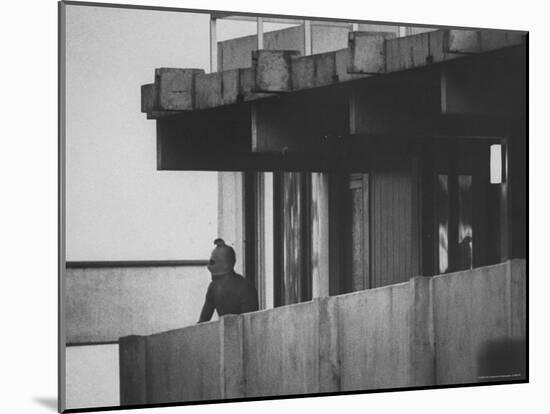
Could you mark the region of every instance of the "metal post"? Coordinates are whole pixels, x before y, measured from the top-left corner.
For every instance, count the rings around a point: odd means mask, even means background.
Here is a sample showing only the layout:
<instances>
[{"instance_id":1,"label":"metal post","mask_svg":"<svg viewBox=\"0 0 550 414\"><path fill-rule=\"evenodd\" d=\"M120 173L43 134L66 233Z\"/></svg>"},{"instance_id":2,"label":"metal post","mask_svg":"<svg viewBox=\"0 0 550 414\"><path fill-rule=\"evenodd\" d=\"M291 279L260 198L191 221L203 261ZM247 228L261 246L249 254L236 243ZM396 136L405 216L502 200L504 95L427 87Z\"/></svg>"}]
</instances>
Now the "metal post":
<instances>
[{"instance_id":1,"label":"metal post","mask_svg":"<svg viewBox=\"0 0 550 414\"><path fill-rule=\"evenodd\" d=\"M263 35L263 18L261 17L257 17L257 49L260 50L264 48Z\"/></svg>"},{"instance_id":2,"label":"metal post","mask_svg":"<svg viewBox=\"0 0 550 414\"><path fill-rule=\"evenodd\" d=\"M216 72L218 69L218 57L217 42L216 19L211 17L210 22L210 72Z\"/></svg>"},{"instance_id":3,"label":"metal post","mask_svg":"<svg viewBox=\"0 0 550 414\"><path fill-rule=\"evenodd\" d=\"M307 20L304 20L304 55L311 55L312 53L312 45L311 26L311 22Z\"/></svg>"}]
</instances>

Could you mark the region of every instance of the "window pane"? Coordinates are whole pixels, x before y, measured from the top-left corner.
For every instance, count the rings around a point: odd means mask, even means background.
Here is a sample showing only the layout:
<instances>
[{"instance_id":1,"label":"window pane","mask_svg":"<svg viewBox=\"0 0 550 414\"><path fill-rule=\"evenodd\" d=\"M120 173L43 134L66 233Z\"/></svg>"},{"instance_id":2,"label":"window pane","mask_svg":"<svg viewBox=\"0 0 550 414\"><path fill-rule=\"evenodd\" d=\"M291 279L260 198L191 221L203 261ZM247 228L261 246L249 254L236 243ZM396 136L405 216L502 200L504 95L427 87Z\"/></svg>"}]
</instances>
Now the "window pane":
<instances>
[{"instance_id":1,"label":"window pane","mask_svg":"<svg viewBox=\"0 0 550 414\"><path fill-rule=\"evenodd\" d=\"M436 195L437 204L436 208L437 214L438 238L438 253L439 273L442 274L449 270L449 242L448 238L449 232L449 196L448 175L438 175Z\"/></svg>"},{"instance_id":2,"label":"window pane","mask_svg":"<svg viewBox=\"0 0 550 414\"><path fill-rule=\"evenodd\" d=\"M458 186L459 190L458 199L458 241L459 245L458 249L457 268L459 270L469 269L473 267L473 240L472 217L472 210L473 206L472 199L472 175L460 175L458 178Z\"/></svg>"},{"instance_id":3,"label":"window pane","mask_svg":"<svg viewBox=\"0 0 550 414\"><path fill-rule=\"evenodd\" d=\"M350 224L351 236L351 247L350 251L351 257L350 263L351 279L351 291L356 291L365 289L369 287L366 278L368 274L368 245L366 241L369 238L365 231L368 219L368 211L365 202L368 196L368 176L365 174L352 174L350 178L349 187L349 193L351 220Z\"/></svg>"},{"instance_id":4,"label":"window pane","mask_svg":"<svg viewBox=\"0 0 550 414\"><path fill-rule=\"evenodd\" d=\"M303 257L302 246L302 216L303 212L301 197L303 191L302 184L302 173L296 172L286 172L282 174L283 220L283 262L284 276L283 278L284 304L300 303L301 293L301 282Z\"/></svg>"}]
</instances>

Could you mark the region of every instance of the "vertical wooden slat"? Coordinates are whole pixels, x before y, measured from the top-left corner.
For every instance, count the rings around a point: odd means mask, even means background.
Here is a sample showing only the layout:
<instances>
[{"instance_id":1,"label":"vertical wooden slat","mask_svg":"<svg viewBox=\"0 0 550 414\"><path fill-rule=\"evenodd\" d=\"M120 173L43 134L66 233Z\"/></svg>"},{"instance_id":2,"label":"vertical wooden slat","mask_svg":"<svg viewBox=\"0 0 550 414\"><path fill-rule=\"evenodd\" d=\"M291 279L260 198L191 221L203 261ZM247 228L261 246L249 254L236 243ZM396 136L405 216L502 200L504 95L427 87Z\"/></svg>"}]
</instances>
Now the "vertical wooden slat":
<instances>
[{"instance_id":1,"label":"vertical wooden slat","mask_svg":"<svg viewBox=\"0 0 550 414\"><path fill-rule=\"evenodd\" d=\"M413 252L413 221L416 217L413 213L413 181L409 164L406 168L376 171L371 174L372 216L371 236L372 242L371 248L372 254L371 260L373 287L383 286L408 280L417 270L414 265Z\"/></svg>"},{"instance_id":2,"label":"vertical wooden slat","mask_svg":"<svg viewBox=\"0 0 550 414\"><path fill-rule=\"evenodd\" d=\"M371 288L370 277L370 217L369 200L370 196L369 175L365 173L362 178L363 194L363 213L362 217L363 223L363 253L363 266L364 288Z\"/></svg>"}]
</instances>

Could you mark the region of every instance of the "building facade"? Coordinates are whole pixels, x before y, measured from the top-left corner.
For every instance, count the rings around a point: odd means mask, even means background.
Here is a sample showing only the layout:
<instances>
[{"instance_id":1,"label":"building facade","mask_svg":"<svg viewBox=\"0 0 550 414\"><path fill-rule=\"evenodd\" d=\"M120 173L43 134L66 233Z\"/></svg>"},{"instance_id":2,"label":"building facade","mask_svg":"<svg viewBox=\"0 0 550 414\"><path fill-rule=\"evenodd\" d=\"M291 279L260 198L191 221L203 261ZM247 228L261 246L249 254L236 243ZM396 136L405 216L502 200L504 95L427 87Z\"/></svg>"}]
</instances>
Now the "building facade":
<instances>
[{"instance_id":1,"label":"building facade","mask_svg":"<svg viewBox=\"0 0 550 414\"><path fill-rule=\"evenodd\" d=\"M257 18L258 35L216 42L216 20L232 16L213 13L211 20L211 73L189 68L157 68L153 83L142 86L142 110L156 125L157 169L175 171L218 170L218 235L237 250L237 271L253 281L259 293L261 311L189 327L199 315L188 310L199 306L208 280L197 278L200 263L109 271L123 284L124 272L137 273L136 292L143 301L130 300L118 309L114 299L102 309L123 310L115 316L85 311L98 308L92 301L75 301L73 338L82 343L103 340L119 346L120 404L127 405L442 385L478 382L526 380L525 349L527 135L526 130L526 32L446 29L305 21L283 30L262 33L263 18ZM74 267L70 272L77 299L96 291L79 275L97 270ZM193 286L182 284L177 272L193 272ZM506 355L511 364L496 366L489 354ZM160 296L171 300L148 308ZM173 284L166 289L166 274Z\"/></svg>"}]
</instances>

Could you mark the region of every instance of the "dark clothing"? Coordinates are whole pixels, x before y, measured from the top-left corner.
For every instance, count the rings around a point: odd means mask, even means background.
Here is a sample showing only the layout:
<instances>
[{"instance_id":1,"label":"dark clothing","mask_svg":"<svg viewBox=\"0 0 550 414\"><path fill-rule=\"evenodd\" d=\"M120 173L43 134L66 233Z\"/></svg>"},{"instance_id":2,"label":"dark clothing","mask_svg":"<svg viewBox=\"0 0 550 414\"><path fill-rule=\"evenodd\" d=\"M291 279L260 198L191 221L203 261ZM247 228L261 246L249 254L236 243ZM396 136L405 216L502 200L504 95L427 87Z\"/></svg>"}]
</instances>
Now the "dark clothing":
<instances>
[{"instance_id":1,"label":"dark clothing","mask_svg":"<svg viewBox=\"0 0 550 414\"><path fill-rule=\"evenodd\" d=\"M215 308L219 316L227 314L238 314L255 311L259 309L257 294L255 287L247 280L237 273L230 273L228 274L214 277L208 288L204 305L200 316L199 323L211 320Z\"/></svg>"}]
</instances>

